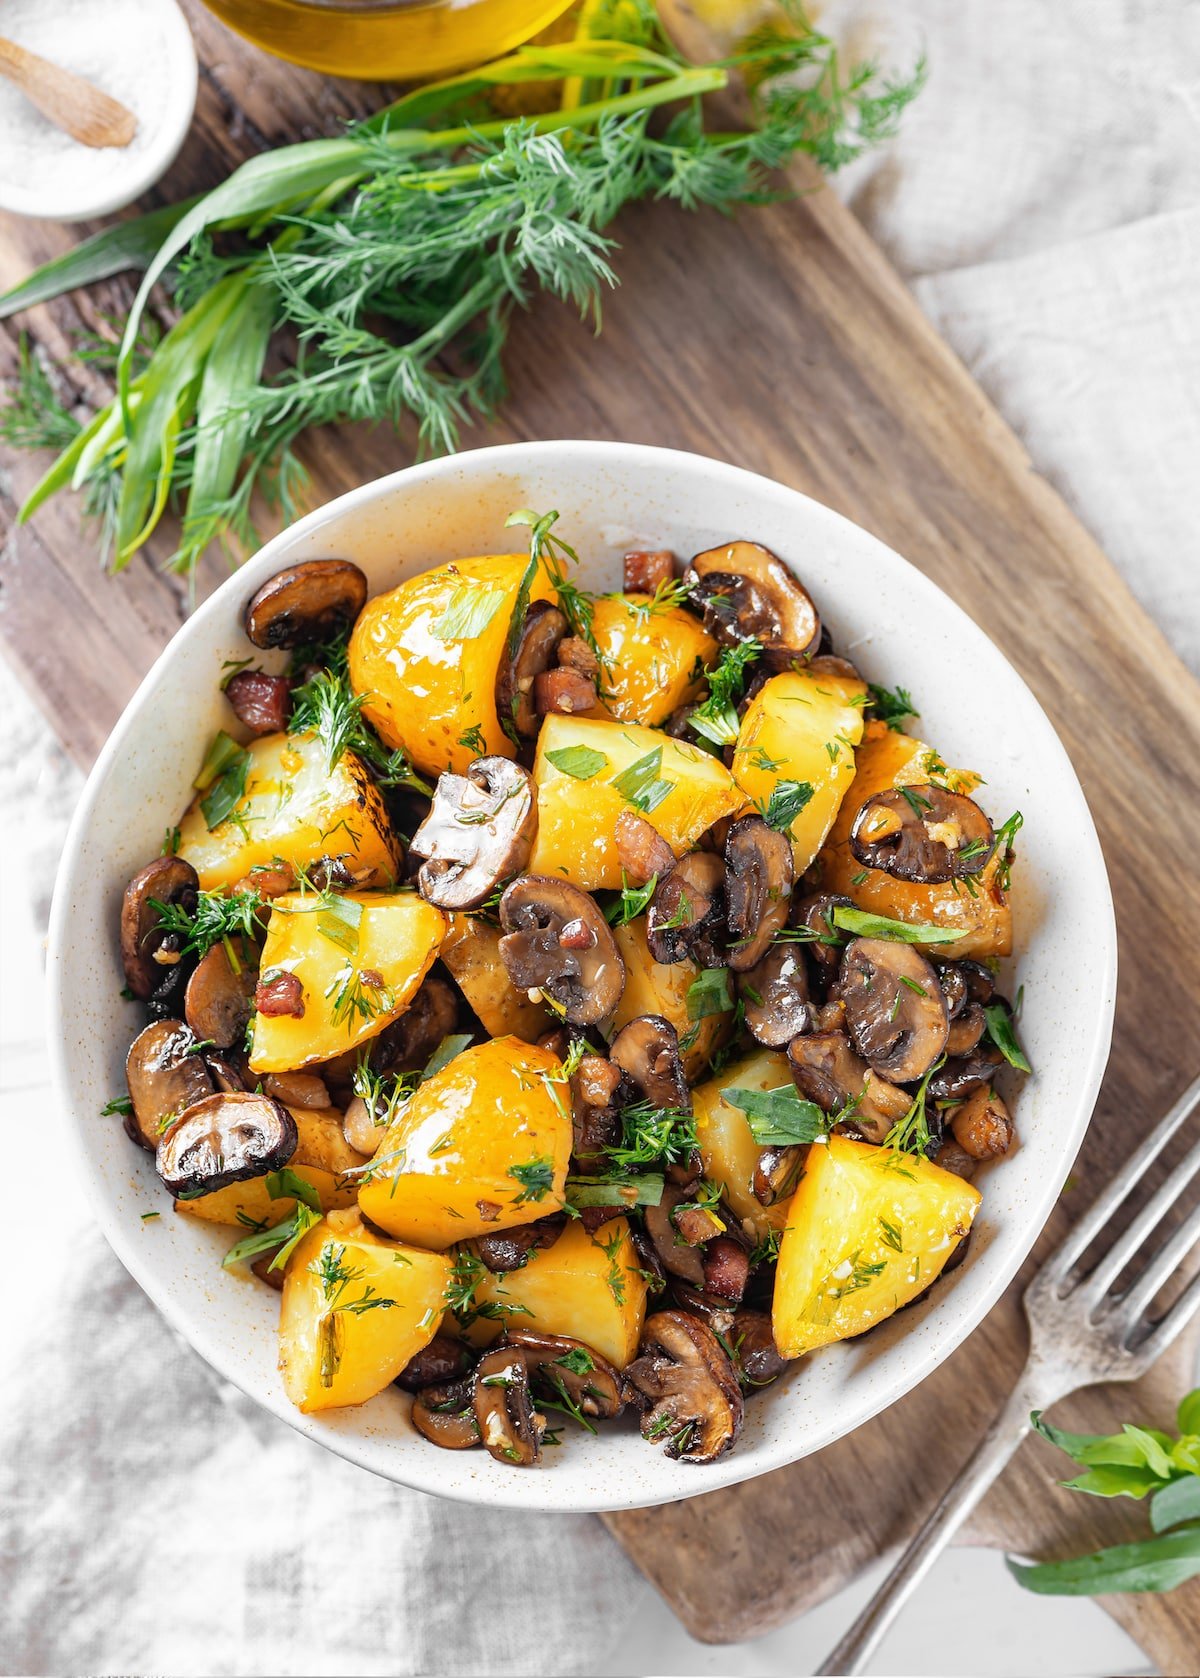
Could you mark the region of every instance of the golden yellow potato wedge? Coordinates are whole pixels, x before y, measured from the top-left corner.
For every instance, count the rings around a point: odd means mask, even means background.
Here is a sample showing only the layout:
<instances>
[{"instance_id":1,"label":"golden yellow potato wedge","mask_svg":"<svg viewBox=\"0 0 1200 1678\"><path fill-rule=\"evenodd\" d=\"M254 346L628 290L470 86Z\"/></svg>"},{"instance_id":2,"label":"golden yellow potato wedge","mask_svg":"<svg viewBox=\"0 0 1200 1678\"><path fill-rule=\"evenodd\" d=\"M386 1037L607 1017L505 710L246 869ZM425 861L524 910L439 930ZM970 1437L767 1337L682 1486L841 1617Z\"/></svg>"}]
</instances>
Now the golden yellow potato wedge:
<instances>
[{"instance_id":1,"label":"golden yellow potato wedge","mask_svg":"<svg viewBox=\"0 0 1200 1678\"><path fill-rule=\"evenodd\" d=\"M180 823L179 854L195 868L203 890L228 888L256 867L268 867L277 859L305 868L326 856L342 857L351 871L372 870L365 884L389 885L397 875L395 840L381 796L362 762L348 750L330 770L324 745L315 735L272 734L250 741L245 787L230 816L209 831L198 796Z\"/></svg>"},{"instance_id":2,"label":"golden yellow potato wedge","mask_svg":"<svg viewBox=\"0 0 1200 1678\"><path fill-rule=\"evenodd\" d=\"M618 889L622 882L614 835L617 816L629 806L641 812L678 855L691 848L697 838L716 821L739 810L746 800L721 762L709 754L652 729L595 718L548 715L540 732L533 775L538 789L538 831L530 861L529 872L561 876L585 890Z\"/></svg>"},{"instance_id":3,"label":"golden yellow potato wedge","mask_svg":"<svg viewBox=\"0 0 1200 1678\"><path fill-rule=\"evenodd\" d=\"M781 1355L790 1358L867 1330L921 1293L939 1275L958 1242L968 1234L981 1197L975 1187L921 1157L834 1136L810 1149L803 1177L793 1197L780 1249L772 1312L774 1337Z\"/></svg>"},{"instance_id":4,"label":"golden yellow potato wedge","mask_svg":"<svg viewBox=\"0 0 1200 1678\"><path fill-rule=\"evenodd\" d=\"M503 731L496 712L495 689L514 608L529 559L524 553L463 559L432 569L369 601L356 622L349 644L349 680L356 695L369 695L362 714L390 747L403 750L420 770L433 777L449 768L461 773L478 755L514 756L514 747ZM555 591L540 568L531 587L530 600L554 600Z\"/></svg>"},{"instance_id":5,"label":"golden yellow potato wedge","mask_svg":"<svg viewBox=\"0 0 1200 1678\"><path fill-rule=\"evenodd\" d=\"M572 1141L569 1092L558 1057L509 1035L465 1051L419 1087L388 1128L358 1194L364 1215L396 1237L438 1250L472 1237L549 1215L561 1208Z\"/></svg>"},{"instance_id":6,"label":"golden yellow potato wedge","mask_svg":"<svg viewBox=\"0 0 1200 1678\"><path fill-rule=\"evenodd\" d=\"M385 1240L367 1228L356 1210L334 1211L305 1235L288 1262L282 1297L279 1334L279 1364L287 1397L305 1413L362 1403L389 1385L415 1354L430 1342L440 1325L451 1264L444 1256Z\"/></svg>"},{"instance_id":7,"label":"golden yellow potato wedge","mask_svg":"<svg viewBox=\"0 0 1200 1678\"><path fill-rule=\"evenodd\" d=\"M862 682L823 673L790 670L770 678L748 704L741 726L732 766L735 779L753 802L763 808L788 797L790 786L806 787L811 790L789 825L797 876L810 866L832 824L855 774L855 749L863 734L863 704L868 690ZM804 795L796 793L798 805Z\"/></svg>"},{"instance_id":8,"label":"golden yellow potato wedge","mask_svg":"<svg viewBox=\"0 0 1200 1678\"><path fill-rule=\"evenodd\" d=\"M604 709L618 721L660 726L675 709L707 691L698 671L716 658L717 646L695 617L678 607L652 610L653 597L644 593L602 596L593 603L593 634L604 661L600 679Z\"/></svg>"},{"instance_id":9,"label":"golden yellow potato wedge","mask_svg":"<svg viewBox=\"0 0 1200 1678\"><path fill-rule=\"evenodd\" d=\"M570 1223L553 1246L533 1252L523 1268L500 1275L486 1273L476 1291L476 1302L523 1308L508 1318L514 1327L526 1327L582 1340L620 1369L635 1357L646 1308L647 1286L626 1218L615 1218L591 1234L577 1222Z\"/></svg>"},{"instance_id":10,"label":"golden yellow potato wedge","mask_svg":"<svg viewBox=\"0 0 1200 1678\"><path fill-rule=\"evenodd\" d=\"M702 969L689 959L675 964L657 964L648 948L644 916L612 930L626 970L626 985L614 1016L614 1033L640 1015L655 1014L663 1017L676 1028L686 1075L690 1081L699 1076L713 1054L730 1035L733 1019L732 1007L707 1012L721 996L721 983L697 985ZM726 984L725 994L732 994Z\"/></svg>"},{"instance_id":11,"label":"golden yellow potato wedge","mask_svg":"<svg viewBox=\"0 0 1200 1678\"><path fill-rule=\"evenodd\" d=\"M999 881L1000 858L995 856L974 880L929 884L905 882L877 869L865 869L850 849L849 834L860 807L877 792L893 786L922 784L934 776L953 791L971 795L980 782L973 772L946 769L934 749L920 741L872 722L857 754L857 773L819 858L823 890L848 895L864 910L907 923L933 925L964 934L951 942L922 946L925 954L984 960L1012 953L1012 910Z\"/></svg>"},{"instance_id":12,"label":"golden yellow potato wedge","mask_svg":"<svg viewBox=\"0 0 1200 1678\"><path fill-rule=\"evenodd\" d=\"M256 1073L287 1071L328 1059L375 1036L407 1007L437 954L447 924L444 914L410 891L390 894L356 892L326 899L314 893L285 895L273 902L261 963L262 983L283 972L297 975L303 987L303 1016L255 1014L249 1066Z\"/></svg>"},{"instance_id":13,"label":"golden yellow potato wedge","mask_svg":"<svg viewBox=\"0 0 1200 1678\"><path fill-rule=\"evenodd\" d=\"M782 1231L788 1222L789 1199L765 1207L753 1194L753 1178L762 1150L752 1135L746 1114L723 1099L723 1089L770 1090L793 1085L786 1054L763 1048L724 1069L719 1076L693 1089L693 1101L697 1135L705 1176L721 1185L727 1203L756 1241L764 1240L773 1231Z\"/></svg>"},{"instance_id":14,"label":"golden yellow potato wedge","mask_svg":"<svg viewBox=\"0 0 1200 1678\"><path fill-rule=\"evenodd\" d=\"M317 1191L323 1212L355 1206L357 1198L357 1180L344 1174L365 1163L365 1158L349 1146L343 1133L341 1114L335 1109L288 1108L297 1124L299 1141L286 1168ZM275 1225L291 1215L295 1207L295 1197L269 1195L267 1175L234 1184L194 1199L176 1199L175 1211L201 1220L247 1228L255 1224Z\"/></svg>"},{"instance_id":15,"label":"golden yellow potato wedge","mask_svg":"<svg viewBox=\"0 0 1200 1678\"><path fill-rule=\"evenodd\" d=\"M492 1037L511 1035L530 1043L552 1028L555 1023L542 1003L530 1001L527 993L513 987L499 954L500 928L466 914L450 914L447 933L439 955L468 1003Z\"/></svg>"}]
</instances>

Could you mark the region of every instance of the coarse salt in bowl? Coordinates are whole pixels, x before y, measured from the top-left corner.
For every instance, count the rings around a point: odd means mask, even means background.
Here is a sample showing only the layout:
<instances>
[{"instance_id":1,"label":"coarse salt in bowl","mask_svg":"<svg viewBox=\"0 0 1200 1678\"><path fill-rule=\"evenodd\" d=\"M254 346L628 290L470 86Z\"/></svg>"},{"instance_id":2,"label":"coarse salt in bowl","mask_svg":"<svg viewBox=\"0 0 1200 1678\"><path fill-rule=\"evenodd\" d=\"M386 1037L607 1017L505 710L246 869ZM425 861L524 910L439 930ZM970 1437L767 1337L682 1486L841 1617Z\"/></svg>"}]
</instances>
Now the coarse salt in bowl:
<instances>
[{"instance_id":1,"label":"coarse salt in bowl","mask_svg":"<svg viewBox=\"0 0 1200 1678\"><path fill-rule=\"evenodd\" d=\"M172 164L191 125L199 71L190 29L175 0L6 0L0 11L0 35L80 76L130 108L138 122L134 138L127 147L87 147L57 127L13 84L0 78L0 208L28 216L65 221L88 219L120 210L156 183Z\"/></svg>"}]
</instances>

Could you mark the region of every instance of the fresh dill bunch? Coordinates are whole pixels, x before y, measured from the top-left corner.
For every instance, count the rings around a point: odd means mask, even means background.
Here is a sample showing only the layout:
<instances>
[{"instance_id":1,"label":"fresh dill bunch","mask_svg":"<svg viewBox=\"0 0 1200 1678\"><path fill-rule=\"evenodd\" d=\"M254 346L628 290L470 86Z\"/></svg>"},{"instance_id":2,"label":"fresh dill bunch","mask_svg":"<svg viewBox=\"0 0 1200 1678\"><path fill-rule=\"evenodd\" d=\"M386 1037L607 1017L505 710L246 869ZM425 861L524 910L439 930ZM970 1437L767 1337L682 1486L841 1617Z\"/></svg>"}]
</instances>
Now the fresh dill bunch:
<instances>
[{"instance_id":1,"label":"fresh dill bunch","mask_svg":"<svg viewBox=\"0 0 1200 1678\"><path fill-rule=\"evenodd\" d=\"M414 771L406 755L400 750L387 750L368 727L361 714L369 695L353 695L342 659L342 669L322 668L293 690L293 706L289 722L289 733L315 733L324 745L327 771L331 773L348 749L369 765L379 785L385 788L406 787L430 798L433 788Z\"/></svg>"},{"instance_id":2,"label":"fresh dill bunch","mask_svg":"<svg viewBox=\"0 0 1200 1678\"><path fill-rule=\"evenodd\" d=\"M709 689L709 698L691 712L688 725L704 738L721 747L736 742L740 730L736 706L744 689L748 669L762 655L762 645L756 639L749 638L723 651L717 665L704 673Z\"/></svg>"},{"instance_id":3,"label":"fresh dill bunch","mask_svg":"<svg viewBox=\"0 0 1200 1678\"><path fill-rule=\"evenodd\" d=\"M671 1164L686 1158L698 1147L694 1115L677 1110L658 1108L646 1100L628 1106L621 1111L622 1143L604 1149L606 1155L619 1167L633 1171L654 1164Z\"/></svg>"},{"instance_id":4,"label":"fresh dill bunch","mask_svg":"<svg viewBox=\"0 0 1200 1678\"><path fill-rule=\"evenodd\" d=\"M202 958L217 942L225 942L227 949L233 937L251 944L262 938L266 930L265 912L268 906L258 894L250 891L235 891L228 894L199 890L194 908L190 911L181 904L150 900L158 915L158 929L179 937L181 953L195 953Z\"/></svg>"}]
</instances>

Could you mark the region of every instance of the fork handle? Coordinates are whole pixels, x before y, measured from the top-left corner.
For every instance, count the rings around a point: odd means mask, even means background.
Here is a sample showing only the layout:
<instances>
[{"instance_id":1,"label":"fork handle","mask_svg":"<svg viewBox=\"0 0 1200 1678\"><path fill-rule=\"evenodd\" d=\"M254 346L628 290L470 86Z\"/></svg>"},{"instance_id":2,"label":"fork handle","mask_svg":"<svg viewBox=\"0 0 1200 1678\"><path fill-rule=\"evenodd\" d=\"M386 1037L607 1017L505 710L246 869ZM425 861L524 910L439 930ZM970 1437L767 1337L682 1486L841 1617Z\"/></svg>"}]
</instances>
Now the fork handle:
<instances>
[{"instance_id":1,"label":"fork handle","mask_svg":"<svg viewBox=\"0 0 1200 1678\"><path fill-rule=\"evenodd\" d=\"M1030 1410L1043 1408L1063 1394L1045 1369L1027 1363L1017 1385L960 1474L948 1488L873 1597L819 1669L815 1678L846 1678L859 1673L889 1627L949 1541L1004 1469L1031 1427Z\"/></svg>"}]
</instances>

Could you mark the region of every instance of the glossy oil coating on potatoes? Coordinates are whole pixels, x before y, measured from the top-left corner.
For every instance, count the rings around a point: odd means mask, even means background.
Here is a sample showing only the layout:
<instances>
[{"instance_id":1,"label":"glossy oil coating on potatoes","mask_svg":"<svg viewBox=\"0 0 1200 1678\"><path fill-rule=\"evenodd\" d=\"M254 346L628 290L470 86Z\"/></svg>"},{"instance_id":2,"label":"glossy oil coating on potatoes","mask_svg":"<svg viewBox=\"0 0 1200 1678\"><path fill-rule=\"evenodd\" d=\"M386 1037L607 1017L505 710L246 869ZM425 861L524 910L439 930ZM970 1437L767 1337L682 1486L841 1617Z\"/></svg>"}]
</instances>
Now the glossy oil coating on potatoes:
<instances>
[{"instance_id":1,"label":"glossy oil coating on potatoes","mask_svg":"<svg viewBox=\"0 0 1200 1678\"><path fill-rule=\"evenodd\" d=\"M443 1256L385 1240L367 1228L356 1211L333 1211L304 1237L288 1262L282 1297L279 1331L279 1365L288 1397L301 1411L310 1412L363 1403L389 1385L414 1356L430 1342L440 1326L451 1263Z\"/></svg>"},{"instance_id":2,"label":"glossy oil coating on potatoes","mask_svg":"<svg viewBox=\"0 0 1200 1678\"><path fill-rule=\"evenodd\" d=\"M641 594L600 596L594 603L592 629L603 662L599 682L602 693L601 708L616 720L652 726L662 725L673 711L707 691L696 671L714 660L718 648L694 615L678 607L652 609L652 596Z\"/></svg>"},{"instance_id":3,"label":"glossy oil coating on potatoes","mask_svg":"<svg viewBox=\"0 0 1200 1678\"><path fill-rule=\"evenodd\" d=\"M514 749L497 716L494 692L521 583L529 562L527 554L466 558L425 572L370 600L357 620L349 645L349 672L354 693L368 696L362 715L390 748L403 750L419 770L434 777L449 768L461 774L478 755L514 756ZM531 587L531 600L554 599L554 591L540 570Z\"/></svg>"},{"instance_id":4,"label":"glossy oil coating on potatoes","mask_svg":"<svg viewBox=\"0 0 1200 1678\"><path fill-rule=\"evenodd\" d=\"M472 1237L546 1216L561 1209L572 1142L569 1096L558 1057L543 1049L506 1036L463 1051L418 1089L388 1127L358 1197L364 1215L398 1238L438 1250Z\"/></svg>"},{"instance_id":5,"label":"glossy oil coating on potatoes","mask_svg":"<svg viewBox=\"0 0 1200 1678\"><path fill-rule=\"evenodd\" d=\"M385 885L396 879L398 862L391 826L379 791L360 760L346 750L331 771L324 744L313 735L270 734L250 742L245 789L230 817L209 831L197 797L180 823L179 855L194 866L203 890L230 888L257 867L267 867L279 860L304 868L331 854L342 858L353 875L367 870L363 883Z\"/></svg>"}]
</instances>

